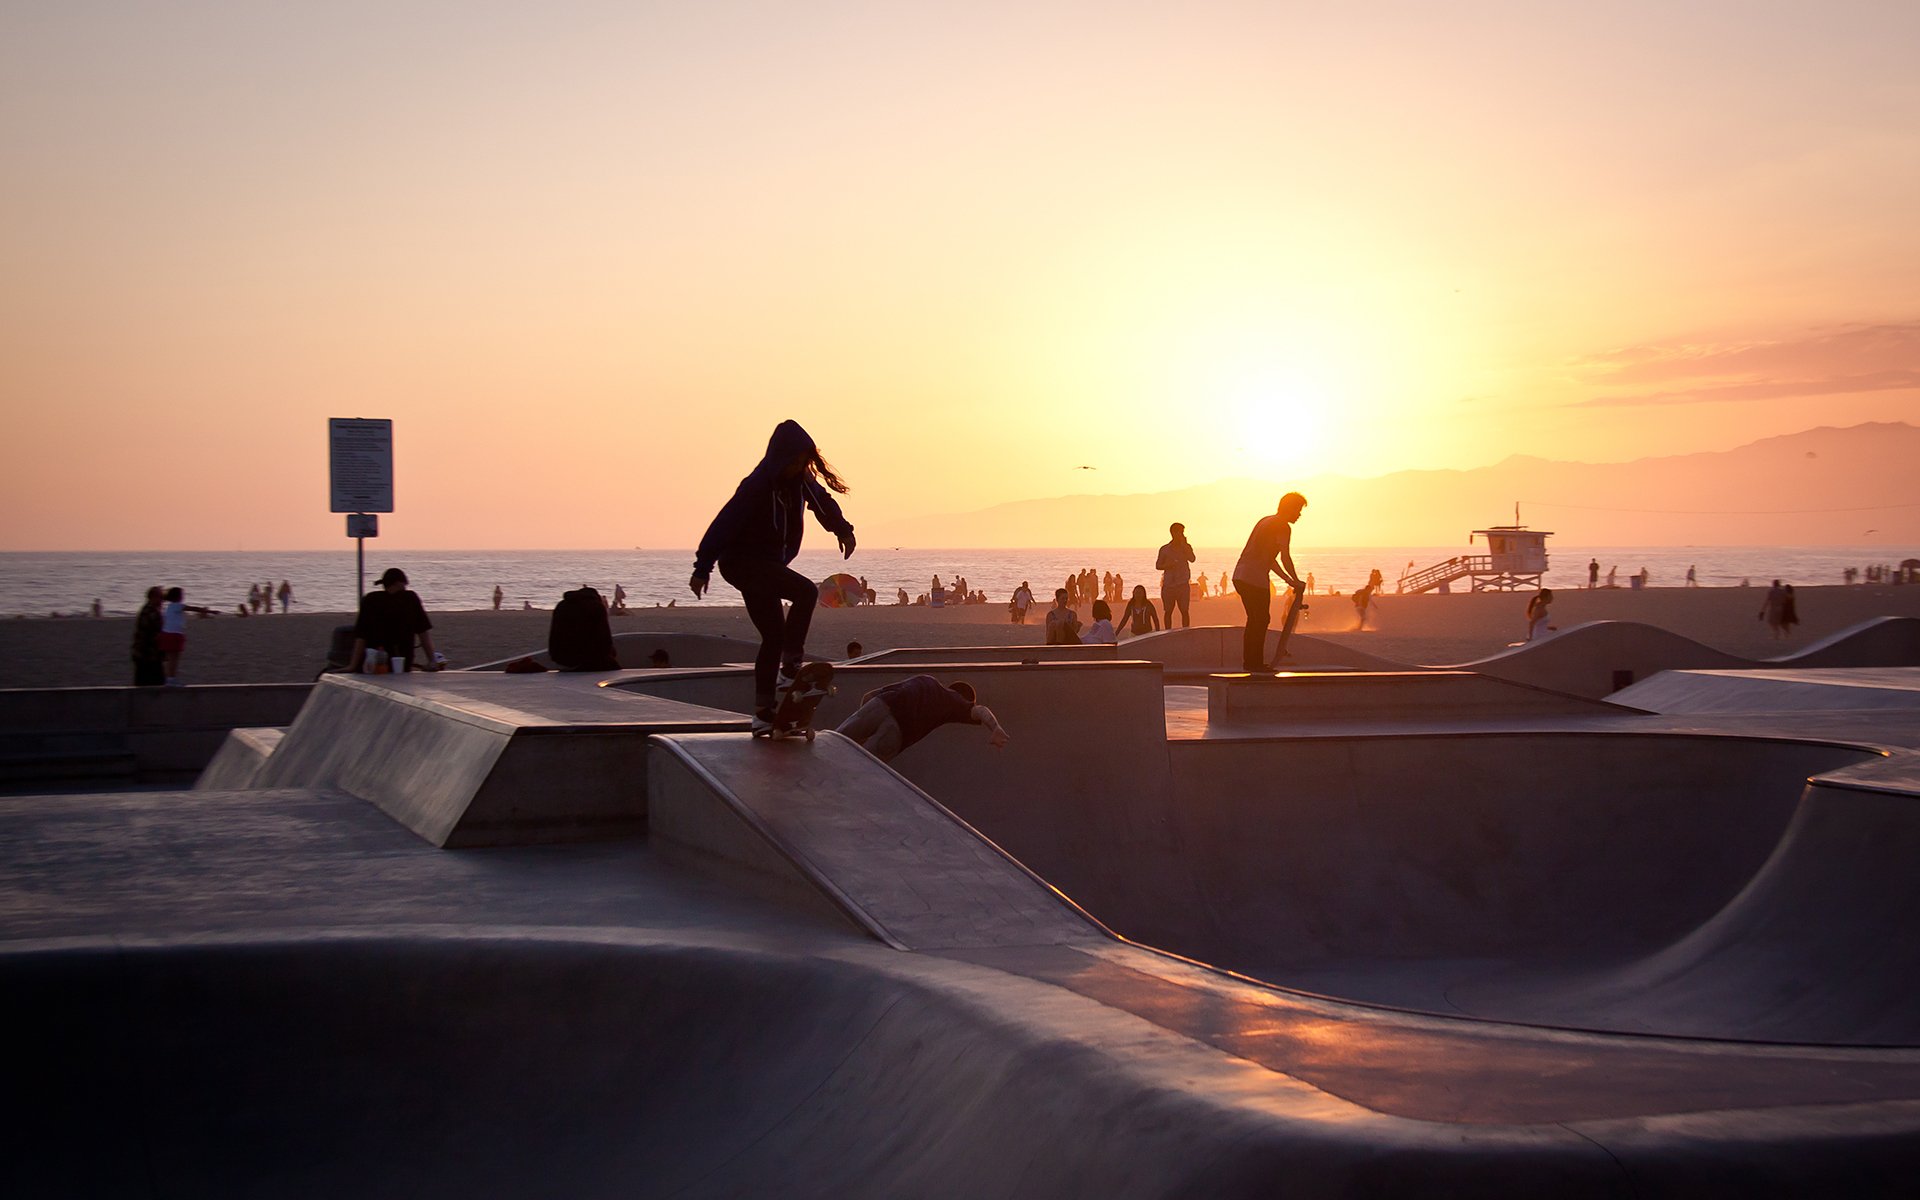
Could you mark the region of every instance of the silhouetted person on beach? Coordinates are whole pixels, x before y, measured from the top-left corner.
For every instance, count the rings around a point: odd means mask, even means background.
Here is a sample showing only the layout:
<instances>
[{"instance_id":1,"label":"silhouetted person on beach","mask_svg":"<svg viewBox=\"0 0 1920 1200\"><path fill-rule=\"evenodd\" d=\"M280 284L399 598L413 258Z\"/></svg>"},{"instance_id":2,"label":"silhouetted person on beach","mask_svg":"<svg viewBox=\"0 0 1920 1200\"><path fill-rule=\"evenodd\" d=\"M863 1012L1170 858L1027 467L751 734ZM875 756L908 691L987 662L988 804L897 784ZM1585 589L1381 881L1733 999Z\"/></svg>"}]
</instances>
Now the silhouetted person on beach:
<instances>
[{"instance_id":1,"label":"silhouetted person on beach","mask_svg":"<svg viewBox=\"0 0 1920 1200\"><path fill-rule=\"evenodd\" d=\"M1028 581L1023 580L1012 596L1010 606L1013 624L1026 624L1027 614L1035 600Z\"/></svg>"},{"instance_id":2,"label":"silhouetted person on beach","mask_svg":"<svg viewBox=\"0 0 1920 1200\"><path fill-rule=\"evenodd\" d=\"M1136 585L1123 610L1117 628L1130 632L1134 636L1140 636L1161 629L1160 617L1147 595L1144 585Z\"/></svg>"},{"instance_id":3,"label":"silhouetted person on beach","mask_svg":"<svg viewBox=\"0 0 1920 1200\"><path fill-rule=\"evenodd\" d=\"M1590 590L1597 587L1600 568L1596 558L1590 561L1588 568L1588 586Z\"/></svg>"},{"instance_id":4,"label":"silhouetted person on beach","mask_svg":"<svg viewBox=\"0 0 1920 1200\"><path fill-rule=\"evenodd\" d=\"M134 687L161 686L166 683L165 658L161 645L163 591L158 585L147 589L145 605L137 612L130 655L134 665Z\"/></svg>"},{"instance_id":5,"label":"silhouetted person on beach","mask_svg":"<svg viewBox=\"0 0 1920 1200\"><path fill-rule=\"evenodd\" d=\"M1304 591L1304 585L1290 557L1291 529L1307 505L1306 499L1298 492L1288 492L1280 499L1276 512L1256 522L1232 573L1232 584L1245 609L1246 623L1243 644L1243 669L1251 673L1265 671L1265 637L1271 622L1271 594L1268 575L1277 574L1296 590Z\"/></svg>"},{"instance_id":6,"label":"silhouetted person on beach","mask_svg":"<svg viewBox=\"0 0 1920 1200\"><path fill-rule=\"evenodd\" d=\"M361 598L354 628L355 639L347 670L355 674L368 667L370 652L378 656L372 664L378 674L383 665L388 672L401 672L413 669L438 672L446 663L446 658L435 650L430 631L432 626L419 596L408 588L408 578L403 570L391 566L380 575L377 588ZM427 657L425 664L416 666L415 641Z\"/></svg>"},{"instance_id":7,"label":"silhouetted person on beach","mask_svg":"<svg viewBox=\"0 0 1920 1200\"><path fill-rule=\"evenodd\" d=\"M1351 598L1356 611L1356 630L1364 630L1373 598L1377 590L1376 583L1370 582L1357 589Z\"/></svg>"},{"instance_id":8,"label":"silhouetted person on beach","mask_svg":"<svg viewBox=\"0 0 1920 1200\"><path fill-rule=\"evenodd\" d=\"M1549 607L1553 599L1552 590L1543 588L1536 595L1529 599L1525 612L1527 623L1526 642L1531 642L1540 626L1547 623L1549 615ZM1546 625L1549 632L1555 628L1550 625Z\"/></svg>"},{"instance_id":9,"label":"silhouetted person on beach","mask_svg":"<svg viewBox=\"0 0 1920 1200\"><path fill-rule=\"evenodd\" d=\"M493 611L500 611L504 596L502 588L497 584L492 593L492 603Z\"/></svg>"},{"instance_id":10,"label":"silhouetted person on beach","mask_svg":"<svg viewBox=\"0 0 1920 1200\"><path fill-rule=\"evenodd\" d=\"M978 703L974 688L961 680L942 686L932 675L916 675L865 693L861 705L835 731L859 743L882 762L888 762L940 726L959 722L987 727L992 747L1004 747L1010 738L990 709Z\"/></svg>"},{"instance_id":11,"label":"silhouetted person on beach","mask_svg":"<svg viewBox=\"0 0 1920 1200\"><path fill-rule=\"evenodd\" d=\"M1781 580L1774 579L1763 600L1763 605L1758 615L1761 620L1765 621L1773 638L1779 641L1789 636L1791 625L1798 623L1791 588L1783 584Z\"/></svg>"},{"instance_id":12,"label":"silhouetted person on beach","mask_svg":"<svg viewBox=\"0 0 1920 1200\"><path fill-rule=\"evenodd\" d=\"M775 706L799 673L819 586L789 566L801 547L806 510L811 509L822 525L835 534L844 560L856 549L854 530L832 495L850 490L821 454L813 438L796 422L787 419L775 428L761 462L745 477L712 522L701 541L689 585L697 599L708 589L711 571L717 563L721 576L741 592L749 616L762 638L754 670L754 730L771 729Z\"/></svg>"},{"instance_id":13,"label":"silhouetted person on beach","mask_svg":"<svg viewBox=\"0 0 1920 1200\"><path fill-rule=\"evenodd\" d=\"M283 616L290 611L293 592L290 581L283 579L278 590L278 596Z\"/></svg>"},{"instance_id":14,"label":"silhouetted person on beach","mask_svg":"<svg viewBox=\"0 0 1920 1200\"><path fill-rule=\"evenodd\" d=\"M1165 627L1172 629L1174 616L1177 607L1183 627L1191 627L1189 607L1191 594L1190 566L1196 559L1195 552L1185 537L1183 523L1175 522L1168 527L1172 539L1160 548L1156 561L1156 569L1161 571L1161 610L1165 615Z\"/></svg>"},{"instance_id":15,"label":"silhouetted person on beach","mask_svg":"<svg viewBox=\"0 0 1920 1200\"><path fill-rule=\"evenodd\" d=\"M1079 644L1079 633L1081 625L1076 612L1070 604L1070 594L1067 588L1056 589L1054 607L1047 612L1045 619L1045 645Z\"/></svg>"}]
</instances>

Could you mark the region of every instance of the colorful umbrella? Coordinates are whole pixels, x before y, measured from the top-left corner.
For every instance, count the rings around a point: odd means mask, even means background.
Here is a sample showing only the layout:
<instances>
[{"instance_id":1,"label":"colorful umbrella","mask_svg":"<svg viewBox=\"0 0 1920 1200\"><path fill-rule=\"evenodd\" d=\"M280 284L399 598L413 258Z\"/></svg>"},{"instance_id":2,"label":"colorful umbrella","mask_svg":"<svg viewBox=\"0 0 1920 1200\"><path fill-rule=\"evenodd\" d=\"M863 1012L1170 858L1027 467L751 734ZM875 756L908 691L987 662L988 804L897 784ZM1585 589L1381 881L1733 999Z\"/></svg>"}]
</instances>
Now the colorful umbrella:
<instances>
[{"instance_id":1,"label":"colorful umbrella","mask_svg":"<svg viewBox=\"0 0 1920 1200\"><path fill-rule=\"evenodd\" d=\"M819 584L820 605L830 608L851 607L864 602L865 593L857 577L844 573L835 573Z\"/></svg>"}]
</instances>

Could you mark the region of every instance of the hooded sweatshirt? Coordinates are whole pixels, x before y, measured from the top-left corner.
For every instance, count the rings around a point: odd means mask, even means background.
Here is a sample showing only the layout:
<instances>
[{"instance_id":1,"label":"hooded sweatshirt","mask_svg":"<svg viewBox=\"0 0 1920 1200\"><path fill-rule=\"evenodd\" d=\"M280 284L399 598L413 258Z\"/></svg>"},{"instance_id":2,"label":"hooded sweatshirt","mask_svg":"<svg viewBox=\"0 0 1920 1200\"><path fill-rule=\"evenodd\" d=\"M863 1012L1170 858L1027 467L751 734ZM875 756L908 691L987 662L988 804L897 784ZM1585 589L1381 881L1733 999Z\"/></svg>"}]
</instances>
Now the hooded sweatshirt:
<instances>
[{"instance_id":1,"label":"hooded sweatshirt","mask_svg":"<svg viewBox=\"0 0 1920 1200\"><path fill-rule=\"evenodd\" d=\"M766 558L789 564L801 548L804 508L812 508L823 526L837 535L850 535L853 531L829 490L804 471L791 479L781 480L781 471L797 457L814 453L816 443L796 421L784 420L775 428L762 461L741 482L708 528L699 545L694 566L695 574L708 574L719 558Z\"/></svg>"}]
</instances>

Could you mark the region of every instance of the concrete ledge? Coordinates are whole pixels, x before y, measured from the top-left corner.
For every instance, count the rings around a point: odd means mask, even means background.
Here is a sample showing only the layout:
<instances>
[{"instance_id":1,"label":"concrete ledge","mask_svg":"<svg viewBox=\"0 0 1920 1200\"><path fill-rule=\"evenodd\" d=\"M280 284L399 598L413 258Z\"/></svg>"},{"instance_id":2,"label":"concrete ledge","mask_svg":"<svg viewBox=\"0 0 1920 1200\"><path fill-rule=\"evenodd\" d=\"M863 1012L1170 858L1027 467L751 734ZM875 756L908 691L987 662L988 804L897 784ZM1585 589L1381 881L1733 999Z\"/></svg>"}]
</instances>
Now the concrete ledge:
<instances>
[{"instance_id":1,"label":"concrete ledge","mask_svg":"<svg viewBox=\"0 0 1920 1200\"><path fill-rule=\"evenodd\" d=\"M1581 714L1624 711L1618 706L1461 671L1282 673L1273 676L1238 673L1218 673L1207 677L1209 723L1394 719L1417 717L1470 717Z\"/></svg>"},{"instance_id":2,"label":"concrete ledge","mask_svg":"<svg viewBox=\"0 0 1920 1200\"><path fill-rule=\"evenodd\" d=\"M659 731L745 730L746 722L730 714L597 688L580 676L441 673L382 677L328 676L315 687L312 697L255 777L254 786L269 788L335 788L369 801L435 845L452 848L639 835L646 822L646 736Z\"/></svg>"},{"instance_id":3,"label":"concrete ledge","mask_svg":"<svg viewBox=\"0 0 1920 1200\"><path fill-rule=\"evenodd\" d=\"M311 684L201 685L177 688L120 687L0 690L0 756L6 760L6 774L18 780L59 779L70 782L94 781L104 786L191 779L215 757L232 728L284 725L293 720L313 686Z\"/></svg>"},{"instance_id":4,"label":"concrete ledge","mask_svg":"<svg viewBox=\"0 0 1920 1200\"><path fill-rule=\"evenodd\" d=\"M253 788L255 780L270 755L284 737L285 730L280 728L249 728L231 730L220 749L195 782L194 790L245 790Z\"/></svg>"}]
</instances>

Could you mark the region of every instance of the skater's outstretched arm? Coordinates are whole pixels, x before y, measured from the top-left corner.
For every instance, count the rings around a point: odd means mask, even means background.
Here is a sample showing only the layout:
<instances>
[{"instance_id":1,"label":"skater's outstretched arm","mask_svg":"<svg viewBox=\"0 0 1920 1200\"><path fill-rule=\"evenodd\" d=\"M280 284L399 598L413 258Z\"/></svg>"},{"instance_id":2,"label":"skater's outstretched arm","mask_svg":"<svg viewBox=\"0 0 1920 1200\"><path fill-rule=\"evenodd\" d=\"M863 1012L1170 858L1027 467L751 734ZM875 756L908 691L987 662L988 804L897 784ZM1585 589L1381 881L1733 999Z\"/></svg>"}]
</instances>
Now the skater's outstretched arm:
<instances>
[{"instance_id":1,"label":"skater's outstretched arm","mask_svg":"<svg viewBox=\"0 0 1920 1200\"><path fill-rule=\"evenodd\" d=\"M970 720L987 728L990 735L990 745L996 748L1004 747L1011 738L989 708L983 705L975 705L970 712Z\"/></svg>"}]
</instances>

